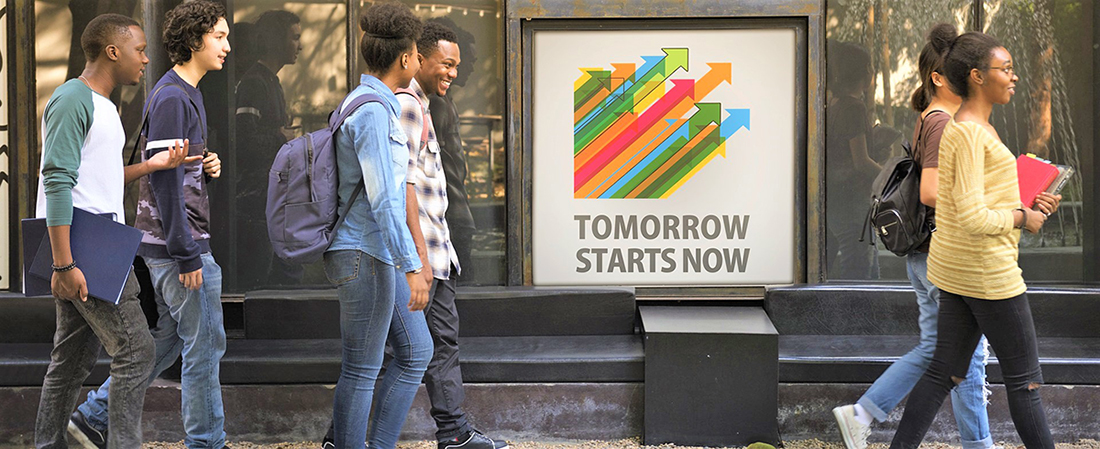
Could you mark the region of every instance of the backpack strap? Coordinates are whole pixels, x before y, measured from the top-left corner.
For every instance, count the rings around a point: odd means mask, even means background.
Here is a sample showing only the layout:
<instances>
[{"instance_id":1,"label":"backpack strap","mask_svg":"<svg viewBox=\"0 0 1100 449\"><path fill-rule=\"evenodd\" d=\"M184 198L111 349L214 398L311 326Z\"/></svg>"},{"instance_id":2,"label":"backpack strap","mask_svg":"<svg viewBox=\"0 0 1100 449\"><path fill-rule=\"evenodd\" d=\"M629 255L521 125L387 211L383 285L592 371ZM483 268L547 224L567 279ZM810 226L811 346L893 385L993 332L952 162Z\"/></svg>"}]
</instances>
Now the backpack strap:
<instances>
[{"instance_id":1,"label":"backpack strap","mask_svg":"<svg viewBox=\"0 0 1100 449\"><path fill-rule=\"evenodd\" d=\"M359 107L372 102L382 103L382 98L376 94L371 93L357 96L342 111L336 110L330 117L330 128L334 134L343 124ZM332 229L334 231L340 227L359 195L365 188L365 184L362 178L355 188L348 203L338 217L336 222Z\"/></svg>"},{"instance_id":2,"label":"backpack strap","mask_svg":"<svg viewBox=\"0 0 1100 449\"><path fill-rule=\"evenodd\" d=\"M920 122L920 126L916 136L916 140L915 141L911 148L907 146L903 145L903 148L905 148L909 157L915 160L917 155L915 154L916 148L919 148L920 143L923 132L923 127L928 117L936 113L942 113L946 114L948 112L936 109L921 118ZM921 161L917 161L918 163Z\"/></svg>"},{"instance_id":3,"label":"backpack strap","mask_svg":"<svg viewBox=\"0 0 1100 449\"><path fill-rule=\"evenodd\" d=\"M161 90L167 87L172 86L178 88L182 91L183 89L179 86L173 83L167 83L156 88L150 96L143 111L141 126L137 140L135 140L134 147L129 158L127 165L132 165L136 156L140 139L140 133L144 131L148 125L148 116L152 101ZM188 94L188 99L197 110L197 106ZM204 144L205 142L205 128L204 131ZM183 92L187 95L186 91Z\"/></svg>"},{"instance_id":4,"label":"backpack strap","mask_svg":"<svg viewBox=\"0 0 1100 449\"><path fill-rule=\"evenodd\" d=\"M416 93L416 92L409 88L403 88L397 90L394 94L403 94L408 95L415 99L421 112L422 128L422 133L420 141L420 146L418 150L422 150L427 147L429 133L426 118L425 120L424 106L422 100Z\"/></svg>"},{"instance_id":5,"label":"backpack strap","mask_svg":"<svg viewBox=\"0 0 1100 449\"><path fill-rule=\"evenodd\" d=\"M383 101L379 95L371 93L360 95L354 98L342 111L338 110L334 111L330 116L329 125L333 132L340 128L343 124L360 106L372 102L382 103Z\"/></svg>"}]
</instances>

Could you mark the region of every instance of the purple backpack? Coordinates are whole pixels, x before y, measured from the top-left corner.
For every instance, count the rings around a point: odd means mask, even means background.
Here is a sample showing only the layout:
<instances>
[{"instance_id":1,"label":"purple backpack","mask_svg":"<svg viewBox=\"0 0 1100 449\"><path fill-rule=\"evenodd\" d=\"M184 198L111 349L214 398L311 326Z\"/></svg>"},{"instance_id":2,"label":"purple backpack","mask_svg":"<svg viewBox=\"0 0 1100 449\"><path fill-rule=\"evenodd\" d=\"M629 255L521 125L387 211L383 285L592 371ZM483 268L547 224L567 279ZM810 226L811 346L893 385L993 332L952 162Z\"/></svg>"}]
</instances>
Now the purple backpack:
<instances>
[{"instance_id":1,"label":"purple backpack","mask_svg":"<svg viewBox=\"0 0 1100 449\"><path fill-rule=\"evenodd\" d=\"M362 105L372 102L382 103L382 99L374 94L365 94L354 98L341 114L338 109L330 115L329 126L294 139L284 144L279 150L270 169L266 207L267 229L273 251L279 257L291 263L306 264L318 261L330 245L335 231L343 221L355 200L365 187L361 180L341 214L337 215L338 195L338 178L335 145L335 133L348 117Z\"/></svg>"}]
</instances>

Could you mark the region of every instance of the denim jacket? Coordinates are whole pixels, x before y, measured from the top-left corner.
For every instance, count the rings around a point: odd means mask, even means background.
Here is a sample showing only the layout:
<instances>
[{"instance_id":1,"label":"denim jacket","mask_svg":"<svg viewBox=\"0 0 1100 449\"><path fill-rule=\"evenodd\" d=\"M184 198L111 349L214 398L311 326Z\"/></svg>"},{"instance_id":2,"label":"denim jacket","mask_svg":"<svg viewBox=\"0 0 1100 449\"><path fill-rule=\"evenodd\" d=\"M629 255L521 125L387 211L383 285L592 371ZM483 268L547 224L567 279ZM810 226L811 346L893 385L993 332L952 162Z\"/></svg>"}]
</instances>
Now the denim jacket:
<instances>
[{"instance_id":1,"label":"denim jacket","mask_svg":"<svg viewBox=\"0 0 1100 449\"><path fill-rule=\"evenodd\" d=\"M411 272L422 266L406 222L406 174L409 155L406 136L398 121L400 105L392 91L376 77L363 74L360 83L341 104L341 111L356 96L373 92L381 97L385 103L368 103L356 110L336 133L336 150L339 179L338 198L340 212L344 209L360 179L364 180L365 187L349 212L328 250L360 250L385 263L392 265L400 272Z\"/></svg>"}]
</instances>

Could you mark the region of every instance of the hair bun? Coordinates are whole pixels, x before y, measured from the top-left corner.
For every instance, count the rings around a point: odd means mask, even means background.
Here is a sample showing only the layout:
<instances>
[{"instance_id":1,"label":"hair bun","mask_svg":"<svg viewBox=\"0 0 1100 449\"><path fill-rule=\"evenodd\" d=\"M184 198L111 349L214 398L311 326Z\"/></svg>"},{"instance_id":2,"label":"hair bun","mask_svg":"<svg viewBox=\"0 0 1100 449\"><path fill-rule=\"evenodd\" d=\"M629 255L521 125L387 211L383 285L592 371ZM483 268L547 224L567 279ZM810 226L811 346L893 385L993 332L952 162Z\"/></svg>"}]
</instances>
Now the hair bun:
<instances>
[{"instance_id":1,"label":"hair bun","mask_svg":"<svg viewBox=\"0 0 1100 449\"><path fill-rule=\"evenodd\" d=\"M361 31L378 38L389 39L409 38L415 40L419 35L422 29L422 24L419 19L414 16L409 8L403 4L393 1L383 1L375 3L363 12L360 17L359 24Z\"/></svg>"},{"instance_id":2,"label":"hair bun","mask_svg":"<svg viewBox=\"0 0 1100 449\"><path fill-rule=\"evenodd\" d=\"M928 41L937 53L943 54L947 52L951 45L958 36L957 30L955 26L947 23L941 23L934 26L929 32Z\"/></svg>"}]
</instances>

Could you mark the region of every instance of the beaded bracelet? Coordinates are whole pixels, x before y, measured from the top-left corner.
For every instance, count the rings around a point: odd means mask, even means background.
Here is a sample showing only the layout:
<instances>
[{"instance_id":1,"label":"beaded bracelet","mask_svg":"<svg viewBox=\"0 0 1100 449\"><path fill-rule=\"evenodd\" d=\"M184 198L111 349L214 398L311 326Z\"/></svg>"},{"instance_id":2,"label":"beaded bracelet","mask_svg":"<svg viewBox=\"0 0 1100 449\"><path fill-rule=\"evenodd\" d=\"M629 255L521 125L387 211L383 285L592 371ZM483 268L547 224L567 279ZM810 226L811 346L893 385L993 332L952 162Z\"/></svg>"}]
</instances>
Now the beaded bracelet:
<instances>
[{"instance_id":1,"label":"beaded bracelet","mask_svg":"<svg viewBox=\"0 0 1100 449\"><path fill-rule=\"evenodd\" d=\"M76 262L74 261L69 264L64 266L55 266L51 265L52 268L54 272L59 273L66 272L76 268Z\"/></svg>"}]
</instances>

